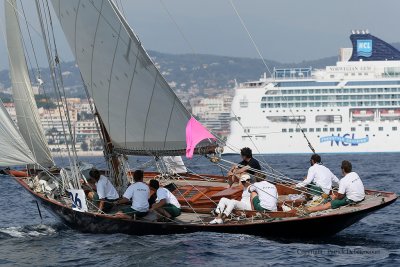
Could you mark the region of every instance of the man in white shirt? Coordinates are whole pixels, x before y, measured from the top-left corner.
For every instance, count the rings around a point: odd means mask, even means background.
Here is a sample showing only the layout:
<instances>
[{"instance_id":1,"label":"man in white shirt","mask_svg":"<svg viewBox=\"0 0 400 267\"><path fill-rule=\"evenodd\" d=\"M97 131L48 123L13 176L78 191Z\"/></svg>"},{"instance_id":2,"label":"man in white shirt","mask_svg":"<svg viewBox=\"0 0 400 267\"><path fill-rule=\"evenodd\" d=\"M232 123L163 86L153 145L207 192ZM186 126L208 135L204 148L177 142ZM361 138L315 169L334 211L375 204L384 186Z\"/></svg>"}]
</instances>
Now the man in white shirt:
<instances>
[{"instance_id":1,"label":"man in white shirt","mask_svg":"<svg viewBox=\"0 0 400 267\"><path fill-rule=\"evenodd\" d=\"M147 215L149 208L149 204L148 200L150 195L150 190L147 184L143 183L144 172L141 170L136 170L133 176L135 183L131 184L126 190L124 194L122 199L117 201L116 204L125 204L131 201L132 203L131 207L125 208L116 214L121 217L130 218L134 217L134 216L138 217L142 217Z\"/></svg>"},{"instance_id":2,"label":"man in white shirt","mask_svg":"<svg viewBox=\"0 0 400 267\"><path fill-rule=\"evenodd\" d=\"M95 192L88 192L88 198L93 200L94 202L98 202L98 206L99 210L106 213L110 211L114 206L114 202L119 199L119 195L117 191L111 182L105 176L100 174L100 172L96 169L92 169L89 173L90 178L95 181L96 189L97 193Z\"/></svg>"},{"instance_id":3,"label":"man in white shirt","mask_svg":"<svg viewBox=\"0 0 400 267\"><path fill-rule=\"evenodd\" d=\"M352 164L348 161L343 161L341 166L342 172L344 177L340 180L339 185L339 189L337 193L331 196L332 201L322 205L311 207L307 209L310 212L320 211L332 208L335 209L352 203L356 203L362 201L365 197L365 193L364 186L359 176L356 172L352 172Z\"/></svg>"},{"instance_id":4,"label":"man in white shirt","mask_svg":"<svg viewBox=\"0 0 400 267\"><path fill-rule=\"evenodd\" d=\"M275 185L268 182L257 177L258 182L255 183L249 187L249 192L252 192L251 197L251 201L255 210L260 211L277 211L278 194L277 189Z\"/></svg>"},{"instance_id":5,"label":"man in white shirt","mask_svg":"<svg viewBox=\"0 0 400 267\"><path fill-rule=\"evenodd\" d=\"M249 189L251 178L249 174L243 174L240 179L240 181L243 187L243 191L241 200L239 201L232 199L225 198L221 198L215 211L217 215L215 219L210 222L210 224L222 224L225 218L229 216L234 209L241 210L251 210L252 208L250 198L250 194Z\"/></svg>"},{"instance_id":6,"label":"man in white shirt","mask_svg":"<svg viewBox=\"0 0 400 267\"><path fill-rule=\"evenodd\" d=\"M332 187L332 183L338 184L339 180L328 168L322 165L321 161L321 157L317 154L312 154L310 161L311 167L309 168L307 176L303 182L296 184L296 188L307 187L312 195L320 195L324 193L329 195Z\"/></svg>"},{"instance_id":7,"label":"man in white shirt","mask_svg":"<svg viewBox=\"0 0 400 267\"><path fill-rule=\"evenodd\" d=\"M157 202L152 205L151 210L152 210L156 211L159 215L163 216L169 219L177 217L181 214L181 208L180 204L177 199L169 190L165 188L160 186L158 181L154 179L153 179L149 181L149 186L152 190L156 191L156 195L157 197L156 201Z\"/></svg>"}]
</instances>

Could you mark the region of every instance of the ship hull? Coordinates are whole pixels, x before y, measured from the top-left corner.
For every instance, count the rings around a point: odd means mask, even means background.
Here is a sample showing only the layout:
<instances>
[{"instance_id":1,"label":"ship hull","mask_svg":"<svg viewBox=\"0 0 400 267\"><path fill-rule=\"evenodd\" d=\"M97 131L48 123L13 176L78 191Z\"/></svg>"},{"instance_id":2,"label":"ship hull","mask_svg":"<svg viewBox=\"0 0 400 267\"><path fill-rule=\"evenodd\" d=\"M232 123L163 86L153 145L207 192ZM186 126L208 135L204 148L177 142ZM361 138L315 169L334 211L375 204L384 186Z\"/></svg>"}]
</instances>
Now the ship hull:
<instances>
[{"instance_id":1,"label":"ship hull","mask_svg":"<svg viewBox=\"0 0 400 267\"><path fill-rule=\"evenodd\" d=\"M154 235L181 234L197 232L213 232L237 234L246 234L266 237L289 238L319 238L333 235L354 224L372 212L383 208L394 202L398 197L392 193L387 193L389 197L379 205L371 206L355 212L331 215L324 215L316 217L298 217L288 220L271 219L270 221L258 223L234 224L213 225L205 224L186 224L155 222L150 222L117 218L112 216L90 213L76 211L53 200L48 199L32 191L21 178L15 178L17 182L23 186L37 201L51 213L62 220L65 224L73 229L86 233L101 234L111 234L120 233L132 235Z\"/></svg>"}]
</instances>

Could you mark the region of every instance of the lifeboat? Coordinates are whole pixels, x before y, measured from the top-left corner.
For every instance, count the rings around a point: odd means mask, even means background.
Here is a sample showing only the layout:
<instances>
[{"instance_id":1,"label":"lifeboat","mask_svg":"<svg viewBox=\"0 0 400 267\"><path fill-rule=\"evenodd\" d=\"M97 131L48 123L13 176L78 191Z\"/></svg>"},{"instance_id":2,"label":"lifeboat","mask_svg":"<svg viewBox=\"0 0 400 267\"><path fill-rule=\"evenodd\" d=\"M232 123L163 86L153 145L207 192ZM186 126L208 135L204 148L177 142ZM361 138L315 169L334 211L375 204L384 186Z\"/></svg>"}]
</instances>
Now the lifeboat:
<instances>
[{"instance_id":1,"label":"lifeboat","mask_svg":"<svg viewBox=\"0 0 400 267\"><path fill-rule=\"evenodd\" d=\"M400 109L392 109L388 110L384 109L385 110L380 110L380 116L383 118L400 118Z\"/></svg>"},{"instance_id":2,"label":"lifeboat","mask_svg":"<svg viewBox=\"0 0 400 267\"><path fill-rule=\"evenodd\" d=\"M353 118L373 118L374 116L374 112L371 110L356 110L352 111L352 114Z\"/></svg>"}]
</instances>

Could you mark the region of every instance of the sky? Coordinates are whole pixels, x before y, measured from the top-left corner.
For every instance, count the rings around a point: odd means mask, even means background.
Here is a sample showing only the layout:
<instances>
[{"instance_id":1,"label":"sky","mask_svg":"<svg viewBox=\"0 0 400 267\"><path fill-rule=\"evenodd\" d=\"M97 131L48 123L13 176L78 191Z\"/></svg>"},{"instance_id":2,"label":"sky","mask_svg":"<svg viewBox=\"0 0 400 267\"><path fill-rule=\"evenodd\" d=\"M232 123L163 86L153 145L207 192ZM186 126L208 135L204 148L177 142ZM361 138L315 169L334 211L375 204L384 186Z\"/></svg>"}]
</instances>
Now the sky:
<instances>
[{"instance_id":1,"label":"sky","mask_svg":"<svg viewBox=\"0 0 400 267\"><path fill-rule=\"evenodd\" d=\"M400 42L400 23L397 19L400 8L400 0L337 0L333 1L313 0L232 0L264 58L287 63L298 62L337 55L339 47L350 47L349 35L352 29L367 29L373 34L389 42ZM194 52L200 54L208 54L230 56L258 58L258 54L230 3L230 0L115 0L122 8L128 22L139 37L145 49L168 53L179 54ZM40 65L45 65L45 55L39 33L39 29L34 0L22 0L32 32L34 46L37 50ZM0 70L8 67L7 57L4 36L4 16L3 1L9 0L0 0L0 25L2 29L0 33ZM74 60L59 25L55 22L55 28L59 51L64 61ZM172 21L168 13L172 16Z\"/></svg>"}]
</instances>

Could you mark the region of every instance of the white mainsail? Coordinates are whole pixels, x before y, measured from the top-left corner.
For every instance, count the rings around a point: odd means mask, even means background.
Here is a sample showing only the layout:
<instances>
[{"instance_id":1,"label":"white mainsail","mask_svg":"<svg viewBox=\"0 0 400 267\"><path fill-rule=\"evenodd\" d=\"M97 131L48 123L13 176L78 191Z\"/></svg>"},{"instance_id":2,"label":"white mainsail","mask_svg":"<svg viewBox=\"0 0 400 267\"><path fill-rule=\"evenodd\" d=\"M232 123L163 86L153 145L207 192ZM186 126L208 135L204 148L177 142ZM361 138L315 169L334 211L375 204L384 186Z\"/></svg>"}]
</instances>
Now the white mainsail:
<instances>
[{"instance_id":1,"label":"white mainsail","mask_svg":"<svg viewBox=\"0 0 400 267\"><path fill-rule=\"evenodd\" d=\"M52 166L54 164L42 127L37 108L32 89L23 48L18 17L18 12L16 4L16 0L8 0L3 2L5 3L5 15L6 27L7 43L9 59L12 88L17 118L17 123L20 131L26 143L33 154L36 162L44 166Z\"/></svg>"},{"instance_id":2,"label":"white mainsail","mask_svg":"<svg viewBox=\"0 0 400 267\"><path fill-rule=\"evenodd\" d=\"M4 167L7 166L15 166L19 165L32 164L36 162L32 154L20 133L8 113L1 100L0 101L0 166Z\"/></svg>"},{"instance_id":3,"label":"white mainsail","mask_svg":"<svg viewBox=\"0 0 400 267\"><path fill-rule=\"evenodd\" d=\"M66 1L52 0L53 6L71 48L74 54L84 81L106 128L111 138L115 150L126 154L163 155L184 154L186 147L186 141L185 128L191 116L167 83L149 57L139 41L112 0L70 0ZM210 146L210 142L204 140L198 147Z\"/></svg>"}]
</instances>

